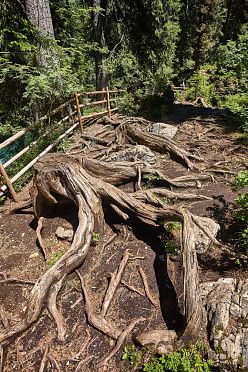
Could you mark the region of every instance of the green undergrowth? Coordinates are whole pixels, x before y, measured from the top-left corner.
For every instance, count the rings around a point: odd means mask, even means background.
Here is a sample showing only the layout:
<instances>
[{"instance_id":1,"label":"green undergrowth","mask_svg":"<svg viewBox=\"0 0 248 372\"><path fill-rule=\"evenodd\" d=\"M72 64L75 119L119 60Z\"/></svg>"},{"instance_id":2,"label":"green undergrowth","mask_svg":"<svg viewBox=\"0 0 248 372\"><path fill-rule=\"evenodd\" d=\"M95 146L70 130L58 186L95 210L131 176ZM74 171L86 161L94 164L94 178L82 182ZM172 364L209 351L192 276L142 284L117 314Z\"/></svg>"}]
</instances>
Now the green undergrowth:
<instances>
[{"instance_id":1,"label":"green undergrowth","mask_svg":"<svg viewBox=\"0 0 248 372\"><path fill-rule=\"evenodd\" d=\"M167 355L158 356L153 354L152 350L146 347L141 348L137 347L133 344L125 346L122 357L122 360L124 360L128 363L130 367L140 371L149 372L160 372L164 371L179 372L212 372L213 361L207 358L207 353L208 349L207 346L201 343L194 344L196 345L191 345L187 348L184 348L176 352L172 352Z\"/></svg>"},{"instance_id":2,"label":"green undergrowth","mask_svg":"<svg viewBox=\"0 0 248 372\"><path fill-rule=\"evenodd\" d=\"M241 243L243 248L248 252L248 194L247 190L248 186L248 170L244 170L244 171L239 172L236 177L234 183L237 190L239 190L243 191L235 200L239 208L237 214L238 219L242 221L243 222L245 227L243 231L241 233Z\"/></svg>"},{"instance_id":3,"label":"green undergrowth","mask_svg":"<svg viewBox=\"0 0 248 372\"><path fill-rule=\"evenodd\" d=\"M47 264L49 268L53 266L64 254L64 251L60 250L56 250L58 251L54 251L51 255L49 259L47 260Z\"/></svg>"}]
</instances>

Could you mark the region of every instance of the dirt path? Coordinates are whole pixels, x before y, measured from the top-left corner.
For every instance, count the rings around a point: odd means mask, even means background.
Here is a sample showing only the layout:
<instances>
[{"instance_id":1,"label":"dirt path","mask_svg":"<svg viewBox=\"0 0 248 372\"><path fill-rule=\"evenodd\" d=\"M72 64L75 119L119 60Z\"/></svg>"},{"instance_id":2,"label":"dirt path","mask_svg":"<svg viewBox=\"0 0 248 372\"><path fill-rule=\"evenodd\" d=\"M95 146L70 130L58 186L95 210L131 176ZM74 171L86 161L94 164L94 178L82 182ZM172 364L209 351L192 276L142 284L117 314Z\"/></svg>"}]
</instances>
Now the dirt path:
<instances>
[{"instance_id":1,"label":"dirt path","mask_svg":"<svg viewBox=\"0 0 248 372\"><path fill-rule=\"evenodd\" d=\"M83 268L84 274L88 274L88 286L92 303L96 309L100 309L110 275L118 266L126 249L135 257L141 257L128 262L120 285L108 311L107 317L117 328L124 329L132 320L143 317L147 320L135 326L135 332L160 328L174 329L179 335L182 330L184 319L180 312L181 307L180 300L183 291L182 284L182 266L180 253L168 253L165 247L168 241L172 241L175 247L178 243L178 232L174 225L165 237L160 228L148 228L134 220L129 220L125 226L118 216L106 215L107 227L104 235L92 245ZM212 217L222 227L218 237L231 251L238 250L241 225L234 218L234 200L238 193L231 189L232 176L245 167L245 151L238 134L231 125L229 119L208 110L199 118L197 108L188 107L182 114L177 107L178 112L164 121L179 128L174 140L176 144L203 157L208 166L212 179L197 183L186 190L214 198L208 201L183 202L182 204L198 215ZM61 371L75 371L81 360L85 360L85 364L78 370L95 372L97 363L113 348L114 342L86 323L82 294L79 280L75 272L67 278L58 298L59 308L66 321L68 331L66 341L58 341L56 328L50 315L46 309L37 323L4 348L4 364L3 371L38 371L44 354L48 346L47 371L57 371L59 366ZM67 239L59 239L55 233L58 227L77 229L77 211L72 207L54 209L45 220L42 236L50 257L46 263L37 242L35 230L37 226L31 211L10 215L1 214L0 219L0 329L13 325L23 314L32 285L62 253L69 249L70 243ZM248 278L248 271L245 264L217 248L212 247L204 254L199 256L201 281L216 280L221 277L237 277ZM171 160L169 155L156 154L156 165L170 178L185 176L189 174L185 167ZM108 367L110 371L128 371L128 366L121 360L122 348L111 361ZM151 303L145 294L139 267L143 268L152 295L158 306ZM101 130L101 125L96 124L86 130L89 136ZM74 135L72 151L76 151L76 147L81 146L78 135ZM121 187L133 192L133 182ZM155 186L159 180L149 179L143 181ZM5 278L18 278L17 282L5 282ZM127 285L135 287L140 293L129 290ZM31 283L19 283L19 279ZM111 237L115 237L110 243L106 245Z\"/></svg>"}]
</instances>

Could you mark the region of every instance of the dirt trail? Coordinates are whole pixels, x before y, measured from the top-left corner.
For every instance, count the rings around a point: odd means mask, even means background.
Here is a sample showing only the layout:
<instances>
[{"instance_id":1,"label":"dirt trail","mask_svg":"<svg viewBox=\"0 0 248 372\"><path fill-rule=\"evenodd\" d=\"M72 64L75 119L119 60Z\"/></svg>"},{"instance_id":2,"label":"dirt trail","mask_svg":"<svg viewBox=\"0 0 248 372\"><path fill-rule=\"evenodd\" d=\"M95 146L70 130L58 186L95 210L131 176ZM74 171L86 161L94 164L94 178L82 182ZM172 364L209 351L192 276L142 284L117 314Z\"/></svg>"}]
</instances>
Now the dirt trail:
<instances>
[{"instance_id":1,"label":"dirt trail","mask_svg":"<svg viewBox=\"0 0 248 372\"><path fill-rule=\"evenodd\" d=\"M175 330L179 335L182 331L184 319L181 313L182 279L182 265L180 253L168 253L165 248L166 242L173 241L174 246L178 245L179 234L175 227L166 237L160 228L146 226L131 219L124 225L119 216L105 214L107 225L104 235L92 245L83 267L83 272L88 274L88 286L92 303L96 309L100 309L110 275L118 266L126 249L137 259L129 261L125 269L121 284L118 288L108 312L108 320L122 330L134 319L143 317L147 320L136 325L134 335L140 331L158 328ZM201 156L208 165L212 179L195 184L185 191L213 197L213 200L180 202L197 215L212 217L221 227L218 239L234 252L239 247L239 234L242 226L234 217L235 211L234 200L237 195L232 189L231 184L234 174L245 167L245 150L240 139L240 134L236 132L228 116L223 115L219 110L206 109L189 106L176 105L175 114L167 115L162 121L178 127L174 141L178 145ZM75 272L67 278L58 297L59 309L67 322L68 336L65 341L58 341L56 327L48 311L43 312L38 322L4 348L4 362L3 371L38 371L46 348L49 347L47 371L57 371L59 366L61 371L75 371L80 361L85 359L86 363L79 371L95 371L97 363L113 348L115 342L86 323L83 299L79 280ZM72 227L75 232L77 224L77 210L73 207L61 207L53 210L45 219L42 237L51 259L45 262L35 231L37 226L31 209L10 215L1 214L0 219L0 305L0 330L14 324L23 314L33 283L5 282L5 278L16 278L20 280L34 282L45 272L54 259L69 248L70 242L66 239L60 239L54 234L58 227ZM245 261L237 263L234 255L230 255L213 246L205 253L199 256L201 281L216 280L221 277L237 277L248 278L248 272ZM172 160L169 155L163 155L156 153L156 162L160 170L170 178L190 175L184 166ZM121 359L122 348L111 361L108 367L108 371L127 371L128 367ZM144 287L139 270L140 265L144 270L151 293L159 306L154 306L145 294ZM74 134L70 151L75 151L82 146L79 134ZM86 129L86 133L91 136L102 129L101 124L96 124ZM143 184L156 186L159 180L147 178ZM133 192L133 182L120 187ZM135 287L140 293L131 291L126 284ZM117 236L110 243L106 244L112 236ZM109 140L112 135L110 127ZM93 357L86 361L87 356Z\"/></svg>"}]
</instances>

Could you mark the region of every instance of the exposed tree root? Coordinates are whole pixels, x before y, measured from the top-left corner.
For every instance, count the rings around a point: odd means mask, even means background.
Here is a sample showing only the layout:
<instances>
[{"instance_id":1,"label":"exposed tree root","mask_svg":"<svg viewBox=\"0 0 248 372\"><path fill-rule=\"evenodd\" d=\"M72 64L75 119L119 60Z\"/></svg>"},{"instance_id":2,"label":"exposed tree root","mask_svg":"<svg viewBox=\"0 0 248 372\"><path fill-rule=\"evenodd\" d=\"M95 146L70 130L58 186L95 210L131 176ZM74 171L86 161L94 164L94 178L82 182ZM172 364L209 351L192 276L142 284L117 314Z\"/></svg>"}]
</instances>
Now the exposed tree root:
<instances>
[{"instance_id":1,"label":"exposed tree root","mask_svg":"<svg viewBox=\"0 0 248 372\"><path fill-rule=\"evenodd\" d=\"M71 358L71 360L77 360L83 353L87 347L91 338L90 333L88 330L88 328L87 330L86 328L87 338L80 350L74 355Z\"/></svg>"},{"instance_id":2,"label":"exposed tree root","mask_svg":"<svg viewBox=\"0 0 248 372\"><path fill-rule=\"evenodd\" d=\"M5 213L8 214L12 214L19 210L26 208L28 208L32 206L32 202L31 197L30 199L21 201L16 203L11 203L10 207L7 209Z\"/></svg>"},{"instance_id":3,"label":"exposed tree root","mask_svg":"<svg viewBox=\"0 0 248 372\"><path fill-rule=\"evenodd\" d=\"M5 328L9 328L9 321L5 314L5 312L2 306L0 304L0 318L2 323L4 327Z\"/></svg>"},{"instance_id":4,"label":"exposed tree root","mask_svg":"<svg viewBox=\"0 0 248 372\"><path fill-rule=\"evenodd\" d=\"M188 213L174 206L164 206L159 208L151 205L142 203L131 195L126 193L112 185L88 174L75 158L65 155L61 155L51 154L42 158L36 165L36 173L35 180L37 187L37 191L34 203L34 208L35 214L40 218L43 206L48 202L53 204L58 202L55 196L59 197L68 198L78 205L79 224L71 248L66 252L62 258L39 279L32 290L31 295L23 322L0 334L0 341L3 342L15 334L24 330L37 319L42 309L45 300L52 285L59 281L66 274L70 273L82 264L89 248L93 231L101 231L103 224L103 214L101 204L110 205L114 205L124 213L130 216L134 215L143 222L150 224L155 224L162 220L165 221L178 221L182 223L187 220L187 228L184 228L184 235L183 239L186 255L189 248L193 243L192 239L187 241L187 229L191 228L193 221ZM91 324L110 336L115 339L119 336L119 332L111 328L103 318L98 315L94 315L91 311L87 311L88 319ZM90 304L85 286L83 285L83 291L89 308ZM191 307L191 303L186 307Z\"/></svg>"},{"instance_id":5,"label":"exposed tree root","mask_svg":"<svg viewBox=\"0 0 248 372\"><path fill-rule=\"evenodd\" d=\"M186 151L181 149L172 141L161 136L146 132L144 130L141 126L135 125L127 125L127 135L134 141L140 144L147 146L151 149L159 152L164 153L168 152L177 159L178 159L191 170L195 168L194 164L188 158L193 158L202 161L204 160L191 154Z\"/></svg>"},{"instance_id":6,"label":"exposed tree root","mask_svg":"<svg viewBox=\"0 0 248 372\"><path fill-rule=\"evenodd\" d=\"M153 203L155 200L155 203L161 203L161 205L165 205L159 199L159 197L164 197L169 199L182 200L212 200L212 198L202 195L198 194L194 194L178 193L165 189L159 188L154 188L147 190L137 191L136 193L132 194L135 198L141 201L146 202Z\"/></svg>"},{"instance_id":7,"label":"exposed tree root","mask_svg":"<svg viewBox=\"0 0 248 372\"><path fill-rule=\"evenodd\" d=\"M96 314L92 306L91 302L89 298L88 292L85 285L84 280L80 272L78 270L77 273L80 279L83 292L85 300L85 311L87 315L88 321L90 325L97 329L104 334L105 334L113 339L117 340L119 336L122 333L104 319L101 315Z\"/></svg>"},{"instance_id":8,"label":"exposed tree root","mask_svg":"<svg viewBox=\"0 0 248 372\"><path fill-rule=\"evenodd\" d=\"M44 217L40 217L38 220L38 225L36 231L37 238L39 243L40 247L41 248L44 255L45 260L47 260L48 256L45 245L44 244L41 234L42 228L43 230L43 225Z\"/></svg>"},{"instance_id":9,"label":"exposed tree root","mask_svg":"<svg viewBox=\"0 0 248 372\"><path fill-rule=\"evenodd\" d=\"M132 321L129 325L120 335L118 339L114 348L99 365L100 369L101 372L103 372L107 371L107 364L112 357L117 353L125 341L127 337L131 332L136 325L137 324L140 322L145 321L145 318L140 318Z\"/></svg>"},{"instance_id":10,"label":"exposed tree root","mask_svg":"<svg viewBox=\"0 0 248 372\"><path fill-rule=\"evenodd\" d=\"M137 293L142 296L145 296L144 293L143 293L138 289L122 280L121 283L123 285L130 290L136 293Z\"/></svg>"},{"instance_id":11,"label":"exposed tree root","mask_svg":"<svg viewBox=\"0 0 248 372\"><path fill-rule=\"evenodd\" d=\"M4 344L8 342L12 336L24 331L37 320L47 299L47 306L57 325L59 340L64 340L66 336L66 324L56 305L56 299L65 277L75 270L80 278L88 324L118 342L112 351L101 363L101 368L106 368L108 361L114 356L136 324L145 319L136 319L122 332L105 319L109 306L120 283L140 295L145 296L142 292L122 280L122 276L129 257L130 252L126 251L118 268L113 274L102 305L102 310L100 314L93 308L85 281L87 273L83 276L81 267L89 250L94 232L103 233L104 229L104 210L114 210L124 221L134 218L148 225L162 226L165 222L177 221L182 224L182 247L183 265L185 329L178 342L179 346L183 345L199 335L199 331L203 317L202 302L198 276L198 266L195 246L194 225L198 226L214 243L219 243L204 227L196 216L181 207L165 204L162 198L177 200L212 200L204 195L184 193L178 193L162 188L142 189L142 174L156 174L158 178L171 187L181 187L196 186L197 181L211 179L210 175L197 174L170 179L159 170L141 161L105 162L90 158L88 154L82 157L58 154L50 154L43 157L35 164L34 193L33 204L35 216L39 219L37 234L41 247L46 255L41 236L42 219L48 207L67 202L75 204L78 209L78 226L71 246L57 262L39 278L32 289L24 317L21 322L3 330L0 334L0 343ZM105 122L112 125L116 128L115 133L117 144L126 144L128 139L137 143L143 144L160 153L168 152L179 161L191 169L196 168L191 159L203 162L203 159L179 148L174 142L163 137L148 132L148 127L151 123L140 118L122 118L118 121L104 118ZM146 296L155 307L159 305L151 294L145 273L140 266L139 271L143 282ZM130 180L138 181L139 191L128 193L116 187ZM53 363L47 348L43 356L40 371L44 370L47 359ZM89 356L79 363L76 370L80 370L84 363L88 362L93 356ZM103 246L102 250L113 241L117 235L113 235ZM100 148L99 154L103 156L107 151ZM11 281L11 277L0 281L1 282ZM100 139L105 146L108 141Z\"/></svg>"},{"instance_id":12,"label":"exposed tree root","mask_svg":"<svg viewBox=\"0 0 248 372\"><path fill-rule=\"evenodd\" d=\"M94 358L94 355L91 355L85 358L86 359L81 360L75 370L75 372L78 372L83 371L82 367L85 366L86 362L87 363Z\"/></svg>"},{"instance_id":13,"label":"exposed tree root","mask_svg":"<svg viewBox=\"0 0 248 372\"><path fill-rule=\"evenodd\" d=\"M124 254L121 262L117 271L113 273L113 274L110 281L109 286L106 292L102 306L101 314L104 318L110 305L112 299L114 295L121 280L122 275L129 258L129 252L126 250Z\"/></svg>"},{"instance_id":14,"label":"exposed tree root","mask_svg":"<svg viewBox=\"0 0 248 372\"><path fill-rule=\"evenodd\" d=\"M3 370L3 354L4 356L3 352L3 348L0 344L0 372L4 371Z\"/></svg>"},{"instance_id":15,"label":"exposed tree root","mask_svg":"<svg viewBox=\"0 0 248 372\"><path fill-rule=\"evenodd\" d=\"M156 300L155 300L151 294L149 287L144 270L140 267L139 268L139 272L141 276L143 282L146 295L150 302L156 307L158 306L158 304Z\"/></svg>"},{"instance_id":16,"label":"exposed tree root","mask_svg":"<svg viewBox=\"0 0 248 372\"><path fill-rule=\"evenodd\" d=\"M48 345L45 349L41 362L39 369L39 372L43 372L45 370L47 362L48 362L48 355L49 347Z\"/></svg>"},{"instance_id":17,"label":"exposed tree root","mask_svg":"<svg viewBox=\"0 0 248 372\"><path fill-rule=\"evenodd\" d=\"M65 277L65 274L60 280L51 287L50 292L48 296L48 309L56 322L58 334L58 339L59 341L63 341L65 339L66 335L66 324L65 320L59 311L58 311L56 302L57 298L57 296L60 290Z\"/></svg>"},{"instance_id":18,"label":"exposed tree root","mask_svg":"<svg viewBox=\"0 0 248 372\"><path fill-rule=\"evenodd\" d=\"M5 279L1 279L0 282L0 284L15 283L25 284L34 285L35 283L35 282L27 280L24 280L12 277L7 278L7 276Z\"/></svg>"}]
</instances>

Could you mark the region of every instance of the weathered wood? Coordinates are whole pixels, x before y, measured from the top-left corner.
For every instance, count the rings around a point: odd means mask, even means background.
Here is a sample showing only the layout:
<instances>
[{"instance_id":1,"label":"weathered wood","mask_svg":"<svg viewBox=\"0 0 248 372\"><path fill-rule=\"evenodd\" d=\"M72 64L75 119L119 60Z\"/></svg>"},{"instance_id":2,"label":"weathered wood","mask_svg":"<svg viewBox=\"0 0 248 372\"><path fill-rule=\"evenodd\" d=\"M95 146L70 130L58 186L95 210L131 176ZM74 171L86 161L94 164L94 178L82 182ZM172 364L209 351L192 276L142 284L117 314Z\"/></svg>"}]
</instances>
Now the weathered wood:
<instances>
[{"instance_id":1,"label":"weathered wood","mask_svg":"<svg viewBox=\"0 0 248 372\"><path fill-rule=\"evenodd\" d=\"M0 163L0 173L1 173L4 180L7 186L14 201L17 202L18 200L17 195L12 185L12 183L8 176L8 175L1 162Z\"/></svg>"},{"instance_id":2,"label":"weathered wood","mask_svg":"<svg viewBox=\"0 0 248 372\"><path fill-rule=\"evenodd\" d=\"M172 155L180 159L190 170L194 169L194 165L189 159L192 155L184 150L180 149L174 142L161 136L154 134L148 132L141 126L137 124L135 126L131 124L126 124L127 134L131 139L137 143L147 146L151 149L163 153L168 152Z\"/></svg>"},{"instance_id":3,"label":"weathered wood","mask_svg":"<svg viewBox=\"0 0 248 372\"><path fill-rule=\"evenodd\" d=\"M104 100L89 102L90 103L80 104L79 106L80 108L89 107L100 105L106 103L107 101L105 98Z\"/></svg>"},{"instance_id":4,"label":"weathered wood","mask_svg":"<svg viewBox=\"0 0 248 372\"><path fill-rule=\"evenodd\" d=\"M31 143L19 152L14 156L7 161L7 162L3 164L4 168L8 167L9 166L15 161L18 159L24 154L33 146L37 144L39 140L47 135L50 131L54 129L55 128L49 128L48 131L47 131L37 140ZM62 123L69 119L69 118L77 113L77 111L75 111L68 115L61 120L56 124L56 127L60 125Z\"/></svg>"},{"instance_id":5,"label":"weathered wood","mask_svg":"<svg viewBox=\"0 0 248 372\"><path fill-rule=\"evenodd\" d=\"M83 133L83 120L81 114L79 99L79 97L78 93L75 93L75 98L77 110L78 119L81 131L82 135Z\"/></svg>"},{"instance_id":6,"label":"weathered wood","mask_svg":"<svg viewBox=\"0 0 248 372\"><path fill-rule=\"evenodd\" d=\"M118 269L113 275L111 278L108 289L107 289L102 306L101 314L105 317L106 314L110 305L112 299L114 295L121 280L124 270L129 258L129 252L127 249L124 254L121 262Z\"/></svg>"},{"instance_id":7,"label":"weathered wood","mask_svg":"<svg viewBox=\"0 0 248 372\"><path fill-rule=\"evenodd\" d=\"M55 109L49 113L39 119L26 128L24 129L23 129L7 139L3 142L0 145L0 150L5 147L11 144L21 137L31 129L35 128L35 127L43 121L47 120L50 117L57 113L62 109L67 106L74 101L74 98L73 98L59 106ZM69 115L72 116L72 115L73 114Z\"/></svg>"},{"instance_id":8,"label":"weathered wood","mask_svg":"<svg viewBox=\"0 0 248 372\"><path fill-rule=\"evenodd\" d=\"M39 155L23 168L23 169L10 179L10 181L12 184L14 183L32 167L37 161L54 147L61 142L62 139L64 138L74 130L75 130L79 123L77 122L63 134L58 137L56 141L55 141L51 144L45 149ZM83 118L91 118L106 114L107 112L108 111L104 111L102 112L96 113L83 116ZM1 193L0 191L0 196L7 190L7 186L3 185L5 186L0 187ZM110 110L113 112L119 109L117 108L115 108Z\"/></svg>"},{"instance_id":9,"label":"weathered wood","mask_svg":"<svg viewBox=\"0 0 248 372\"><path fill-rule=\"evenodd\" d=\"M111 120L111 113L110 98L109 91L108 87L106 87L106 91L107 103L108 116Z\"/></svg>"},{"instance_id":10,"label":"weathered wood","mask_svg":"<svg viewBox=\"0 0 248 372\"><path fill-rule=\"evenodd\" d=\"M65 133L59 136L56 141L55 141L51 144L45 149L35 158L28 164L19 172L13 177L9 180L12 184L15 182L31 168L38 160L48 152L55 146L65 137L73 131L79 124L80 123L75 123L72 127L68 129ZM3 186L0 188L2 192L6 191L7 187L5 186Z\"/></svg>"}]
</instances>

